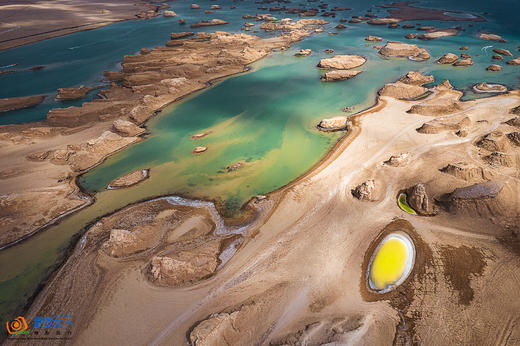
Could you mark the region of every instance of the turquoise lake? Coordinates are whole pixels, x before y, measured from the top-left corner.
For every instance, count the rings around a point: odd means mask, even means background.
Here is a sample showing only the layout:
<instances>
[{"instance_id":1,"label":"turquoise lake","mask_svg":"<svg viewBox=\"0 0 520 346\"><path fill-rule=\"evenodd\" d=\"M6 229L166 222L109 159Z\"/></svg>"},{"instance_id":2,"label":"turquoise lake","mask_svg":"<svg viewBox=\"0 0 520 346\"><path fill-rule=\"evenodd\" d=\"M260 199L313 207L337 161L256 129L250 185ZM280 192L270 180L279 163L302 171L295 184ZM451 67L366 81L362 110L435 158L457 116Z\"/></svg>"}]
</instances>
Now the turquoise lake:
<instances>
[{"instance_id":1,"label":"turquoise lake","mask_svg":"<svg viewBox=\"0 0 520 346\"><path fill-rule=\"evenodd\" d=\"M382 17L387 11L374 6L385 2L352 1L347 4L331 1L328 7L347 6L353 9L340 14L325 27L325 33L308 37L285 52L277 52L254 64L251 72L231 77L166 108L146 125L150 133L145 140L113 156L80 178L82 187L96 194L96 203L26 241L0 252L0 316L2 320L21 312L42 281L52 272L59 257L70 245L71 239L91 221L135 201L161 195L174 194L216 201L220 211L226 216L234 216L250 197L278 189L300 176L319 162L341 137L341 133L321 133L314 128L321 118L354 113L372 105L381 86L397 79L411 70L434 75L437 83L448 78L455 87L465 91L465 99L476 97L471 91L471 85L482 81L505 84L510 88L520 88L520 67L497 62L504 67L501 73L486 72L485 68L491 64L492 48L505 48L519 56L520 35L515 18L519 5L516 1L485 3L474 1L425 1L415 5L456 11L471 9L471 13L483 15L488 21L480 23L424 21L412 22L439 27L463 26L463 31L457 36L430 41L413 40L416 44L429 50L433 59L420 63L402 59L383 60L364 38L368 35L380 36L385 40L407 41L402 36L414 30L347 23L348 29L340 31L334 29L340 18L364 14L368 8ZM267 12L255 9L258 5L251 2L221 2L223 10L205 16L202 11L216 2L197 1L203 10L190 10L189 3L169 2L179 17L169 18L159 17L144 21L127 21L94 30L82 32L0 52L0 67L16 63L21 72L0 75L0 98L41 94L49 95L44 103L34 108L0 114L0 124L5 124L44 120L48 109L82 104L85 100L65 103L54 100L56 88L63 87L106 85L103 81L103 70L117 70L124 55L137 53L140 49L164 44L170 32L193 30L177 24L177 18L184 18L189 22L217 18L229 21L229 25L196 31L222 31L238 32L243 22L242 15ZM331 56L323 52L327 48L335 49L335 54L360 54L369 60L360 69L364 72L352 80L324 84L319 80L320 72L316 67L319 59ZM105 190L106 185L113 179L140 168L151 168L151 178L141 184L125 190ZM448 52L460 55L459 46L467 46L475 64L467 69L435 64L437 58ZM509 42L503 43L479 40L476 36L481 30L502 35ZM301 48L312 48L313 55L297 59L293 54ZM240 161L245 163L244 168L228 173L226 166ZM198 155L190 154L196 145L208 146L208 152ZM191 140L190 135L212 130L210 135L198 141ZM38 71L27 70L35 65L46 65L45 69ZM295 1L286 7L296 7L307 2ZM278 18L297 17L274 12ZM352 107L349 113L341 112L342 107ZM96 98L94 91L86 100ZM237 9L229 10L231 4L237 5ZM338 35L326 35L329 30ZM259 32L260 37L271 35Z\"/></svg>"}]
</instances>

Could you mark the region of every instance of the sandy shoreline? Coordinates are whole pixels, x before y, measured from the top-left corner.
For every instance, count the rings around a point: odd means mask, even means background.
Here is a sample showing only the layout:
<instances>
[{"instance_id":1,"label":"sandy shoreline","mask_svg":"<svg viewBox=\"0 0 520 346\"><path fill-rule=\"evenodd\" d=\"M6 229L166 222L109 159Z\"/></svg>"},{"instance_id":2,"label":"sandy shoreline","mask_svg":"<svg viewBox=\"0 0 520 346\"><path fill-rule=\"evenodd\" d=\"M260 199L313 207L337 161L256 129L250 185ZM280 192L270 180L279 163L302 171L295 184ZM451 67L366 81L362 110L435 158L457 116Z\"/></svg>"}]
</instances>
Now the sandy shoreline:
<instances>
[{"instance_id":1,"label":"sandy shoreline","mask_svg":"<svg viewBox=\"0 0 520 346\"><path fill-rule=\"evenodd\" d=\"M461 318L459 304L449 288L451 277L465 277L467 269L486 276L500 268L503 273L514 273L517 269L510 261L515 257L494 241L488 241L484 226L490 221L443 213L433 218L407 215L396 206L395 198L397 191L418 181L430 181L430 193L436 194L467 184L435 169L418 169L435 163L439 167L455 160L473 146L470 139L459 138L448 132L424 135L416 132L420 124L435 120L435 116L414 115L405 112L413 105L434 104L448 93L459 98L457 91L443 90L421 101L402 101L382 96L374 107L358 114L350 131L317 167L300 179L266 197L274 203L258 225L247 230L245 242L227 264L213 276L185 288L157 288L146 279L148 255L133 254L123 261L96 254L100 244L99 236L85 236L83 260L70 259L31 307L29 314L72 308L66 303L43 303L49 295L63 295L70 279L86 263L98 263L106 272L98 277L96 304L86 312L74 308L75 316L90 326L74 339L80 343L95 343L110 337L110 342L120 342L138 325L146 324L149 335L132 335L144 344L186 343L186 332L191 342L207 338L198 327L200 323L208 323L216 328L217 335L248 343L263 339L276 343L289 334L295 337L309 324L318 323L318 332L312 337L345 342L362 339L369 343L388 344L395 338L414 340L419 334L422 340L444 342L443 336L454 337L448 332L431 334L429 330L438 323L428 312L438 305L415 305L421 301L444 301L443 316L457 322ZM408 279L394 291L376 298L357 291L365 282L364 263L371 254L370 250L385 233L380 229L405 231L417 246L417 262ZM493 125L477 122L492 109L498 122L509 119L507 111L520 101L518 91L510 94L460 103L463 111L446 116L455 119L462 113L472 117L471 138L479 136ZM486 254L483 267L441 269L438 263L451 261L452 256L466 256L466 246L477 248L471 256L493 252L496 257L492 261ZM372 202L355 201L348 191L354 184L368 178L375 178L377 189ZM460 295L473 294L480 303L486 295L488 312L478 316L496 326L496 302L488 289L469 291L461 285ZM401 168L382 165L383 160L405 149L414 153L414 159ZM127 310L134 320L126 320L123 333L103 333L108 321ZM352 324L352 317L356 322L344 332L327 332L332 320ZM246 335L240 330L259 318L271 320L275 327L268 328L271 322L259 323ZM434 275L438 290L431 291L422 286L428 283L427 275ZM397 217L405 219L409 226L384 227ZM481 288L487 279L476 277L470 280ZM404 329L399 314L412 326L412 331ZM235 331L227 330L227 319L234 320ZM102 226L109 219L118 218L116 213L97 222ZM503 281L492 286L504 293ZM464 325L452 321L451 326L458 330ZM443 155L443 145L450 146L449 154ZM132 309L139 310L143 318L137 318ZM479 308L470 299L469 308ZM376 125L382 122L388 125L384 129ZM89 295L76 298L90 301ZM130 310L122 307L132 301ZM445 277L443 270L454 271ZM390 306L379 299L390 300ZM508 168L499 168L503 175ZM402 301L403 294L409 301Z\"/></svg>"},{"instance_id":2,"label":"sandy shoreline","mask_svg":"<svg viewBox=\"0 0 520 346\"><path fill-rule=\"evenodd\" d=\"M81 31L90 30L122 21L134 19L147 18L158 15L151 12L158 12L159 6L144 0L112 0L102 3L79 0L61 0L43 5L27 0L18 0L9 4L0 5L0 50L3 50Z\"/></svg>"}]
</instances>

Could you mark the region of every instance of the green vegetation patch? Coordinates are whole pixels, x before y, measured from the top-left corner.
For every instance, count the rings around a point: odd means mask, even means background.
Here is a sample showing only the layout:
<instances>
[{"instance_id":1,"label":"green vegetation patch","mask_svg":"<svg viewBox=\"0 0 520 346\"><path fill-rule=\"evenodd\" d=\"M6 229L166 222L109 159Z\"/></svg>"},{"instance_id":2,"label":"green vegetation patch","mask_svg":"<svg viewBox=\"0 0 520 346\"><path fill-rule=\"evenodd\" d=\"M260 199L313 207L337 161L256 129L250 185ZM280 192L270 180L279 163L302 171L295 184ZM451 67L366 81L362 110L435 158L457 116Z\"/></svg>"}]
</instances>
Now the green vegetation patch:
<instances>
[{"instance_id":1,"label":"green vegetation patch","mask_svg":"<svg viewBox=\"0 0 520 346\"><path fill-rule=\"evenodd\" d=\"M406 201L407 196L405 193L401 193L398 198L398 203L400 208L404 211L408 213L413 215L417 215L417 213L408 205L407 200Z\"/></svg>"}]
</instances>

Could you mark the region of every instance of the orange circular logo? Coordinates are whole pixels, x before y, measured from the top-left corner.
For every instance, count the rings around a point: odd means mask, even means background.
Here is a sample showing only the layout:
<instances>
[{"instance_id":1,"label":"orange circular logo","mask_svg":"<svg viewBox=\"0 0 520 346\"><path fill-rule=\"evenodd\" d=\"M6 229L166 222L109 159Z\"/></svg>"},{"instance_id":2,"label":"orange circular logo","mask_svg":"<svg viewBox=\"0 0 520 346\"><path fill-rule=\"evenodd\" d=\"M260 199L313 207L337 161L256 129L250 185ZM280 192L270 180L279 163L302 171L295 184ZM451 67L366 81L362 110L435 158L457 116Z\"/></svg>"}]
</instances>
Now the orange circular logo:
<instances>
[{"instance_id":1,"label":"orange circular logo","mask_svg":"<svg viewBox=\"0 0 520 346\"><path fill-rule=\"evenodd\" d=\"M8 333L11 334L19 334L26 330L28 327L24 317L20 316L17 317L17 318L11 321L6 323Z\"/></svg>"}]
</instances>

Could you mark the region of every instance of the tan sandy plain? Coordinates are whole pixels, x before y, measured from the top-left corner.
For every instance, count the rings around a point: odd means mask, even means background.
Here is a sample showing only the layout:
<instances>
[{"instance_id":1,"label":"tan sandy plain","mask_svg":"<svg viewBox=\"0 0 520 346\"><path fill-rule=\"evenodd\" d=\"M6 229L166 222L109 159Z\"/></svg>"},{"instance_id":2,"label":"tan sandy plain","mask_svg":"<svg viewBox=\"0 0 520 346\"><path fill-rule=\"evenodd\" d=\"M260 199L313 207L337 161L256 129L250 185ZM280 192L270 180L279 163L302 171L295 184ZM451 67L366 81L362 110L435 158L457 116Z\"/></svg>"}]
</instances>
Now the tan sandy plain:
<instances>
[{"instance_id":1,"label":"tan sandy plain","mask_svg":"<svg viewBox=\"0 0 520 346\"><path fill-rule=\"evenodd\" d=\"M156 287L146 277L147 261L139 258L113 261L101 254L89 257L90 268L98 267L95 297L85 296L83 304L70 303L80 301L66 293L72 281L77 288L93 279L89 274L82 280L74 255L35 302L27 315L66 311L82 322L73 335L75 344L82 345L146 344L169 345L187 345L199 323L218 313L236 318L229 324L215 325L196 345L306 344L337 343L363 345L384 345L413 343L447 345L474 344L515 344L520 342L518 286L520 282L520 259L517 252L498 240L508 236L505 226L492 217L479 217L441 213L433 217L412 216L399 209L395 201L399 191L417 183L426 183L430 194L435 196L469 184L465 181L439 171L448 164L463 160L483 167L474 141L514 116L507 112L520 103L520 92L461 103L462 110L445 116L445 120L463 115L471 119L467 137L458 137L451 130L433 134L420 134L415 130L435 117L407 113L411 106L448 94L457 97L456 91L444 91L421 101L404 101L381 96L377 105L357 116L350 132L316 168L289 186L267 196L272 205L247 232L245 243L229 262L211 278L184 288ZM365 284L366 257L384 228L394 221L393 227L409 230L415 239L418 259L411 275L398 290L382 296L368 293ZM486 171L505 182L504 192L511 203L505 216L518 215L518 177L510 170L485 166ZM374 179L376 184L375 202L362 202L352 197L351 189L367 179ZM381 164L390 157L405 152L410 153L411 159L405 167L392 167ZM72 295L82 295L77 289Z\"/></svg>"},{"instance_id":2,"label":"tan sandy plain","mask_svg":"<svg viewBox=\"0 0 520 346\"><path fill-rule=\"evenodd\" d=\"M43 1L27 0L13 0L0 3L0 50L18 46L79 31L92 29L111 24L118 21L136 19L136 14L153 8L147 2L136 0L120 0L98 1L72 0Z\"/></svg>"}]
</instances>

